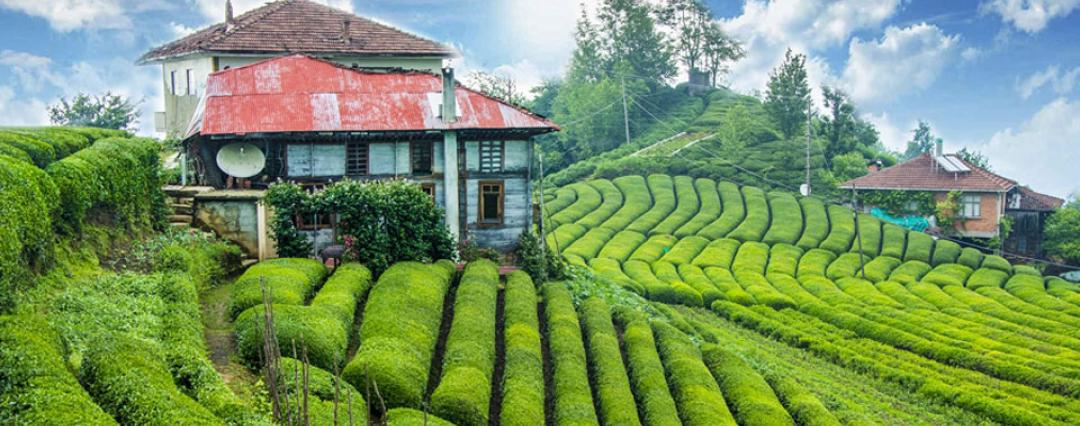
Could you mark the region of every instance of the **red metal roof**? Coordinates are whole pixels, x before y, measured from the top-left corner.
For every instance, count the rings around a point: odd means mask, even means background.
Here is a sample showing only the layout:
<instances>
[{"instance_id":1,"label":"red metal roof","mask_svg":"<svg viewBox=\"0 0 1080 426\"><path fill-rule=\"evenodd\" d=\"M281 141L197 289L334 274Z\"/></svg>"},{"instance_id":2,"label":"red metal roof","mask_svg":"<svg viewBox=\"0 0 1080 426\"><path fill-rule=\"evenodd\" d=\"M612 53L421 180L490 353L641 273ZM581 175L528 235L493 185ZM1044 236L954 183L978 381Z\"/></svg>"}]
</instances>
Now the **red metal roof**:
<instances>
[{"instance_id":1,"label":"red metal roof","mask_svg":"<svg viewBox=\"0 0 1080 426\"><path fill-rule=\"evenodd\" d=\"M559 130L556 125L541 116L459 85L455 89L459 119L449 124L442 121L437 112L441 100L442 84L440 76L422 72L377 72L348 68L329 62L301 55L274 58L250 65L217 72L210 75L202 103L193 120L188 136L196 134L209 135L288 132L475 130L525 130L542 133Z\"/></svg>"},{"instance_id":2,"label":"red metal roof","mask_svg":"<svg viewBox=\"0 0 1080 426\"><path fill-rule=\"evenodd\" d=\"M948 172L938 165L929 153L926 153L900 164L842 183L840 188L849 188L881 190L968 191L977 192L1005 192L1016 186L1016 182L975 166L955 156L950 157L963 163L972 171L957 173Z\"/></svg>"}]
</instances>

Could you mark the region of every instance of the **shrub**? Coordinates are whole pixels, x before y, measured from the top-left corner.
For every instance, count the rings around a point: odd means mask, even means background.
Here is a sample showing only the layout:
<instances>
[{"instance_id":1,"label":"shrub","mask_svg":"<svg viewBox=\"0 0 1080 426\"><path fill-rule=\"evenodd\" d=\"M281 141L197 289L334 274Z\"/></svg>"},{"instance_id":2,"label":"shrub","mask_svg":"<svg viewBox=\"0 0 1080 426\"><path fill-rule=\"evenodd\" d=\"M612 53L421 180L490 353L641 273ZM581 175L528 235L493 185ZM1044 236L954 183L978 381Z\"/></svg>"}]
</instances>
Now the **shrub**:
<instances>
[{"instance_id":1,"label":"shrub","mask_svg":"<svg viewBox=\"0 0 1080 426\"><path fill-rule=\"evenodd\" d=\"M651 327L643 315L639 317L620 319L623 329L622 336L628 371L634 394L644 424L677 426L682 424L666 380L664 367L657 352L657 347Z\"/></svg>"},{"instance_id":2,"label":"shrub","mask_svg":"<svg viewBox=\"0 0 1080 426\"><path fill-rule=\"evenodd\" d=\"M657 260L671 249L678 241L676 238L670 235L661 234L650 236L647 241L636 249L630 257L630 260L638 260L651 263Z\"/></svg>"},{"instance_id":3,"label":"shrub","mask_svg":"<svg viewBox=\"0 0 1080 426\"><path fill-rule=\"evenodd\" d=\"M982 268L986 268L999 270L1008 273L1013 273L1013 267L1007 260L1000 256L994 255L988 255L984 257L981 266Z\"/></svg>"},{"instance_id":4,"label":"shrub","mask_svg":"<svg viewBox=\"0 0 1080 426\"><path fill-rule=\"evenodd\" d=\"M981 268L974 271L965 284L968 288L973 290L982 287L1002 287L1008 278L1009 277L1007 273L995 269Z\"/></svg>"},{"instance_id":5,"label":"shrub","mask_svg":"<svg viewBox=\"0 0 1080 426\"><path fill-rule=\"evenodd\" d=\"M53 162L56 161L57 157L55 149L47 143L36 138L26 135L11 131L0 130L0 144L9 146L24 152L30 157L35 165L40 168L44 168Z\"/></svg>"},{"instance_id":6,"label":"shrub","mask_svg":"<svg viewBox=\"0 0 1080 426\"><path fill-rule=\"evenodd\" d=\"M855 232L853 215L851 210L837 205L828 205L828 216L831 227L830 232L825 240L822 241L820 248L826 250L839 254L846 252L851 248Z\"/></svg>"},{"instance_id":7,"label":"shrub","mask_svg":"<svg viewBox=\"0 0 1080 426\"><path fill-rule=\"evenodd\" d=\"M922 279L922 281L935 284L941 287L949 285L963 286L969 276L972 272L971 268L960 264L943 264L936 267L925 275Z\"/></svg>"},{"instance_id":8,"label":"shrub","mask_svg":"<svg viewBox=\"0 0 1080 426\"><path fill-rule=\"evenodd\" d=\"M830 265L837 257L833 252L821 249L811 249L804 254L801 258L798 265L797 276L800 277L810 275L820 276L825 277L827 269Z\"/></svg>"},{"instance_id":9,"label":"shrub","mask_svg":"<svg viewBox=\"0 0 1080 426\"><path fill-rule=\"evenodd\" d=\"M585 351L582 341L581 329L572 303L571 296L566 287L558 283L548 283L542 288L545 305L545 315L548 347L552 365L552 388L554 392L554 412L552 417L557 424L564 425L589 424L594 425L598 424L589 383Z\"/></svg>"},{"instance_id":10,"label":"shrub","mask_svg":"<svg viewBox=\"0 0 1080 426\"><path fill-rule=\"evenodd\" d=\"M900 303L887 296L880 291L869 281L856 277L847 277L836 280L836 286L846 293L866 304L874 306L885 306L897 308L903 307Z\"/></svg>"},{"instance_id":11,"label":"shrub","mask_svg":"<svg viewBox=\"0 0 1080 426\"><path fill-rule=\"evenodd\" d=\"M1029 265L1015 265L1013 268L1013 273L1016 275L1026 275L1038 277L1042 278L1042 274L1038 270L1033 267Z\"/></svg>"},{"instance_id":12,"label":"shrub","mask_svg":"<svg viewBox=\"0 0 1080 426\"><path fill-rule=\"evenodd\" d=\"M652 200L652 207L646 212L633 220L626 229L633 231L640 232L648 235L654 227L670 215L675 208L676 201L673 181L671 177L666 175L654 174L647 177L648 188L651 194Z\"/></svg>"},{"instance_id":13,"label":"shrub","mask_svg":"<svg viewBox=\"0 0 1080 426\"><path fill-rule=\"evenodd\" d=\"M871 257L877 256L880 251L882 236L881 223L878 219L866 214L859 213L859 231L856 235L854 241L851 245L850 251L857 252L860 250L860 240L861 242L861 249L864 254Z\"/></svg>"},{"instance_id":14,"label":"shrub","mask_svg":"<svg viewBox=\"0 0 1080 426\"><path fill-rule=\"evenodd\" d=\"M691 286L681 281L670 282L671 289L674 294L674 301L665 303L676 303L693 307L699 307L703 306L703 297L700 292L699 292Z\"/></svg>"},{"instance_id":15,"label":"shrub","mask_svg":"<svg viewBox=\"0 0 1080 426\"><path fill-rule=\"evenodd\" d=\"M166 425L171 424L177 419L182 419L192 424L224 424L205 408L181 392L174 383L173 378L153 346L132 337L116 335L110 338L99 341L86 353L82 361L80 375L85 387L99 405L122 424Z\"/></svg>"},{"instance_id":16,"label":"shrub","mask_svg":"<svg viewBox=\"0 0 1080 426\"><path fill-rule=\"evenodd\" d=\"M799 425L810 426L841 426L840 422L824 405L815 395L792 378L769 375L766 379L789 413Z\"/></svg>"},{"instance_id":17,"label":"shrub","mask_svg":"<svg viewBox=\"0 0 1080 426\"><path fill-rule=\"evenodd\" d=\"M830 279L835 280L846 277L861 276L862 269L866 263L870 261L870 256L862 256L861 261L858 253L849 252L841 255L828 266L825 276Z\"/></svg>"},{"instance_id":18,"label":"shrub","mask_svg":"<svg viewBox=\"0 0 1080 426\"><path fill-rule=\"evenodd\" d=\"M691 263L702 251L711 242L699 236L691 236L678 240L670 250L662 256L660 260L670 262L676 265L687 264Z\"/></svg>"},{"instance_id":19,"label":"shrub","mask_svg":"<svg viewBox=\"0 0 1080 426\"><path fill-rule=\"evenodd\" d=\"M899 259L884 255L874 258L865 264L865 269L866 279L872 282L877 283L887 280L893 270L902 264L902 263Z\"/></svg>"},{"instance_id":20,"label":"shrub","mask_svg":"<svg viewBox=\"0 0 1080 426\"><path fill-rule=\"evenodd\" d=\"M588 181L587 183L598 192L603 202L598 206L576 222L589 228L599 227L609 218L623 206L623 195L620 191L611 181L604 179Z\"/></svg>"},{"instance_id":21,"label":"shrub","mask_svg":"<svg viewBox=\"0 0 1080 426\"><path fill-rule=\"evenodd\" d=\"M34 162L32 157L24 151L14 146L0 143L0 155L7 156L15 160L25 163L30 166L37 167Z\"/></svg>"},{"instance_id":22,"label":"shrub","mask_svg":"<svg viewBox=\"0 0 1080 426\"><path fill-rule=\"evenodd\" d=\"M335 414L339 422L344 422L351 417L355 424L367 424L368 408L361 393L346 382L336 377L328 371L309 365L308 369L307 386L308 392L307 411L310 424L334 424ZM279 361L278 391L288 395L290 401L301 401L303 397L304 381L302 372L304 367L302 362L292 358L282 357ZM300 404L291 404L288 412L298 417ZM337 414L334 411L335 394L338 401Z\"/></svg>"},{"instance_id":23,"label":"shrub","mask_svg":"<svg viewBox=\"0 0 1080 426\"><path fill-rule=\"evenodd\" d=\"M394 265L382 274L371 292L365 305L364 320L360 330L360 347L356 355L343 370L343 377L357 389L376 383L387 407L419 407L423 398L443 315L443 303L455 267L445 260L432 265L427 265L414 262L401 262Z\"/></svg>"},{"instance_id":24,"label":"shrub","mask_svg":"<svg viewBox=\"0 0 1080 426\"><path fill-rule=\"evenodd\" d=\"M678 266L678 272L683 282L695 289L701 295L702 301L704 306L709 306L714 300L721 300L725 298L723 294L715 284L707 277L702 269L696 266L688 264L683 264Z\"/></svg>"},{"instance_id":25,"label":"shrub","mask_svg":"<svg viewBox=\"0 0 1080 426\"><path fill-rule=\"evenodd\" d=\"M936 306L922 299L914 294L901 284L894 281L884 281L876 284L876 288L881 292L893 300L910 309L938 310ZM940 290L935 286L930 285L930 287Z\"/></svg>"},{"instance_id":26,"label":"shrub","mask_svg":"<svg viewBox=\"0 0 1080 426\"><path fill-rule=\"evenodd\" d=\"M623 364L619 345L608 306L601 297L592 297L581 302L580 313L588 355L590 372L598 400L599 410L598 415L602 424L615 425L632 425L639 424L636 407L625 368Z\"/></svg>"},{"instance_id":27,"label":"shrub","mask_svg":"<svg viewBox=\"0 0 1080 426\"><path fill-rule=\"evenodd\" d=\"M768 199L772 217L771 224L762 241L770 245L778 243L794 244L799 240L803 227L803 220L801 208L794 196L785 192L774 191L769 193Z\"/></svg>"},{"instance_id":28,"label":"shrub","mask_svg":"<svg viewBox=\"0 0 1080 426\"><path fill-rule=\"evenodd\" d=\"M705 274L724 295L725 299L737 303L741 305L748 306L756 303L755 297L748 293L736 282L734 277L729 270L716 267L706 267L704 270Z\"/></svg>"},{"instance_id":29,"label":"shrub","mask_svg":"<svg viewBox=\"0 0 1080 426\"><path fill-rule=\"evenodd\" d=\"M811 275L798 277L799 282L805 289L819 299L830 305L836 306L845 304L860 305L862 301L842 291L833 281L821 276Z\"/></svg>"},{"instance_id":30,"label":"shrub","mask_svg":"<svg viewBox=\"0 0 1080 426\"><path fill-rule=\"evenodd\" d=\"M789 297L793 301L799 306L811 303L821 303L822 301L808 291L791 275L774 273L766 274L766 279L772 287L785 296Z\"/></svg>"},{"instance_id":31,"label":"shrub","mask_svg":"<svg viewBox=\"0 0 1080 426\"><path fill-rule=\"evenodd\" d=\"M745 220L726 237L741 241L761 241L770 223L770 218L769 207L764 192L760 188L745 186L742 189L747 212Z\"/></svg>"},{"instance_id":32,"label":"shrub","mask_svg":"<svg viewBox=\"0 0 1080 426\"><path fill-rule=\"evenodd\" d=\"M455 424L425 412L409 408L397 408L389 410L386 414L385 421L385 426L455 426Z\"/></svg>"},{"instance_id":33,"label":"shrub","mask_svg":"<svg viewBox=\"0 0 1080 426\"><path fill-rule=\"evenodd\" d=\"M794 422L764 378L742 359L716 345L708 344L701 348L703 360L715 378L725 399L731 407L734 417L740 424L761 425L794 425Z\"/></svg>"},{"instance_id":34,"label":"shrub","mask_svg":"<svg viewBox=\"0 0 1080 426\"><path fill-rule=\"evenodd\" d=\"M903 258L905 249L908 231L894 224L889 223L885 223L882 228L882 248L880 254L882 256L887 256L898 259Z\"/></svg>"},{"instance_id":35,"label":"shrub","mask_svg":"<svg viewBox=\"0 0 1080 426\"><path fill-rule=\"evenodd\" d=\"M613 281L626 289L634 292L645 297L645 290L643 286L632 279L622 271L622 265L613 259L601 258L594 258L589 261L589 267L595 271L597 275Z\"/></svg>"},{"instance_id":36,"label":"shrub","mask_svg":"<svg viewBox=\"0 0 1080 426\"><path fill-rule=\"evenodd\" d=\"M792 276L796 275L799 260L803 254L803 250L795 246L781 243L771 246L769 253L769 259L766 271L767 274L777 273Z\"/></svg>"},{"instance_id":37,"label":"shrub","mask_svg":"<svg viewBox=\"0 0 1080 426\"><path fill-rule=\"evenodd\" d=\"M978 269L981 265L985 257L982 252L974 248L968 247L961 249L959 245L951 241L945 240L938 240L936 245L934 257L938 259L938 252L942 249L943 245L947 247L945 251L959 251L955 262L966 266L972 269Z\"/></svg>"},{"instance_id":38,"label":"shrub","mask_svg":"<svg viewBox=\"0 0 1080 426\"><path fill-rule=\"evenodd\" d=\"M965 262L958 262L957 258L961 255L961 246L953 241L945 240L936 241L931 264L935 266L945 263L961 263L973 269L978 269L978 264L972 265L965 258Z\"/></svg>"},{"instance_id":39,"label":"shrub","mask_svg":"<svg viewBox=\"0 0 1080 426\"><path fill-rule=\"evenodd\" d=\"M691 263L696 266L704 268L712 266L730 269L740 245L738 241L726 238L713 241L706 246L694 259Z\"/></svg>"},{"instance_id":40,"label":"shrub","mask_svg":"<svg viewBox=\"0 0 1080 426\"><path fill-rule=\"evenodd\" d=\"M614 185L623 193L624 201L622 207L600 226L619 231L624 230L639 217L649 210L653 203L652 196L644 178L640 176L623 176L613 180ZM647 230L639 233L644 234Z\"/></svg>"},{"instance_id":41,"label":"shrub","mask_svg":"<svg viewBox=\"0 0 1080 426\"><path fill-rule=\"evenodd\" d=\"M33 166L0 155L0 310L13 306L20 295L33 284L32 274L52 266L54 256L52 219L57 213L57 189L45 173Z\"/></svg>"},{"instance_id":42,"label":"shrub","mask_svg":"<svg viewBox=\"0 0 1080 426\"><path fill-rule=\"evenodd\" d=\"M577 182L564 187L573 190L576 194L576 199L572 204L549 216L550 222L554 225L568 223L575 223L580 219L597 209L602 204L602 199L598 190L586 183L582 182Z\"/></svg>"},{"instance_id":43,"label":"shrub","mask_svg":"<svg viewBox=\"0 0 1080 426\"><path fill-rule=\"evenodd\" d=\"M931 261L931 253L934 246L934 242L933 238L926 234L912 231L908 233L908 238L903 260L905 261L917 260L929 264Z\"/></svg>"},{"instance_id":44,"label":"shrub","mask_svg":"<svg viewBox=\"0 0 1080 426\"><path fill-rule=\"evenodd\" d=\"M90 141L87 137L80 133L63 127L40 127L38 128L23 128L15 130L16 132L39 140L48 144L54 149L57 159L61 159L70 155L89 146ZM126 134L119 137L130 137Z\"/></svg>"},{"instance_id":45,"label":"shrub","mask_svg":"<svg viewBox=\"0 0 1080 426\"><path fill-rule=\"evenodd\" d=\"M793 308L797 306L792 299L776 291L765 277L761 274L756 272L742 271L736 271L734 274L735 280L759 303L776 309Z\"/></svg>"},{"instance_id":46,"label":"shrub","mask_svg":"<svg viewBox=\"0 0 1080 426\"><path fill-rule=\"evenodd\" d=\"M1080 317L1080 306L1078 306L1050 295L1045 289L1043 279L1039 276L1027 274L1016 274L1009 279L1004 286L1005 290L1020 299L1033 305L1038 306L1046 310L1056 311L1076 317Z\"/></svg>"},{"instance_id":47,"label":"shrub","mask_svg":"<svg viewBox=\"0 0 1080 426\"><path fill-rule=\"evenodd\" d=\"M656 336L658 349L669 378L671 388L679 409L680 417L684 425L736 425L735 421L716 382L703 362L700 353L687 336L665 322L655 321L651 325Z\"/></svg>"},{"instance_id":48,"label":"shrub","mask_svg":"<svg viewBox=\"0 0 1080 426\"><path fill-rule=\"evenodd\" d=\"M650 234L673 234L684 224L690 221L697 213L699 209L699 201L697 192L692 178L688 176L675 176L674 181L677 199L677 204L675 210L665 218L655 227L650 232Z\"/></svg>"},{"instance_id":49,"label":"shrub","mask_svg":"<svg viewBox=\"0 0 1080 426\"><path fill-rule=\"evenodd\" d=\"M549 232L546 236L545 242L550 249L558 253L562 253L576 240L584 235L589 230L580 224L564 224L555 229L553 232Z\"/></svg>"},{"instance_id":50,"label":"shrub","mask_svg":"<svg viewBox=\"0 0 1080 426\"><path fill-rule=\"evenodd\" d=\"M623 269L626 275L643 287L645 295L648 299L669 303L676 303L675 295L672 289L668 284L661 281L655 276L650 265L642 261L634 260L630 260L623 264Z\"/></svg>"},{"instance_id":51,"label":"shrub","mask_svg":"<svg viewBox=\"0 0 1080 426\"><path fill-rule=\"evenodd\" d=\"M755 242L746 242L740 246L731 268L733 272L747 271L759 274L764 274L769 253L769 247L765 243Z\"/></svg>"},{"instance_id":52,"label":"shrub","mask_svg":"<svg viewBox=\"0 0 1080 426\"><path fill-rule=\"evenodd\" d=\"M613 236L604 246L599 253L597 257L612 259L620 263L626 261L639 246L646 241L646 237L640 233L632 231L620 231Z\"/></svg>"},{"instance_id":53,"label":"shrub","mask_svg":"<svg viewBox=\"0 0 1080 426\"><path fill-rule=\"evenodd\" d=\"M544 409L544 383L543 360L539 330L536 290L528 276L518 272L513 272L507 276L506 288L504 294L504 338L505 342L504 357L504 379L502 391L502 408L500 412L500 423L509 426L527 426L543 424L545 418Z\"/></svg>"},{"instance_id":54,"label":"shrub","mask_svg":"<svg viewBox=\"0 0 1080 426\"><path fill-rule=\"evenodd\" d=\"M558 280L565 277L565 266L560 257L549 248L540 244L540 238L532 231L520 233L517 246L514 250L515 260L522 270L539 282L545 282L550 279Z\"/></svg>"},{"instance_id":55,"label":"shrub","mask_svg":"<svg viewBox=\"0 0 1080 426\"><path fill-rule=\"evenodd\" d=\"M557 214L571 205L577 200L577 191L569 185L558 188L554 190L554 198L549 200L545 200L545 212L546 217L551 217Z\"/></svg>"},{"instance_id":56,"label":"shrub","mask_svg":"<svg viewBox=\"0 0 1080 426\"><path fill-rule=\"evenodd\" d=\"M703 178L698 178L694 183L700 202L700 208L697 213L687 222L678 228L673 234L677 237L681 238L697 234L700 231L706 226L715 221L720 215L722 210L716 182L711 179Z\"/></svg>"},{"instance_id":57,"label":"shrub","mask_svg":"<svg viewBox=\"0 0 1080 426\"><path fill-rule=\"evenodd\" d=\"M467 264L456 291L453 321L447 339L441 380L431 396L432 411L440 417L461 425L486 425L488 421L492 374L495 361L495 337L496 307L499 278L498 265L493 262L482 260Z\"/></svg>"},{"instance_id":58,"label":"shrub","mask_svg":"<svg viewBox=\"0 0 1080 426\"><path fill-rule=\"evenodd\" d=\"M921 280L932 268L924 262L916 260L912 260L903 263L892 271L889 276L889 280L895 281L905 285Z\"/></svg>"},{"instance_id":59,"label":"shrub","mask_svg":"<svg viewBox=\"0 0 1080 426\"><path fill-rule=\"evenodd\" d=\"M709 239L713 240L726 237L729 233L742 223L746 215L746 207L743 200L743 196L737 185L726 181L718 182L718 192L722 202L722 212L717 219L700 230L697 234Z\"/></svg>"},{"instance_id":60,"label":"shrub","mask_svg":"<svg viewBox=\"0 0 1080 426\"><path fill-rule=\"evenodd\" d=\"M249 308L263 303L262 286L264 282L274 304L289 305L303 305L309 298L325 276L325 268L319 261L308 259L280 258L261 262L251 267L238 278L233 287L230 309L231 316L235 317Z\"/></svg>"},{"instance_id":61,"label":"shrub","mask_svg":"<svg viewBox=\"0 0 1080 426\"><path fill-rule=\"evenodd\" d=\"M27 316L0 316L0 399L3 403L0 407L0 424L51 424L109 425L117 423L95 403L68 369L64 362L62 341L47 324L43 317Z\"/></svg>"},{"instance_id":62,"label":"shrub","mask_svg":"<svg viewBox=\"0 0 1080 426\"><path fill-rule=\"evenodd\" d=\"M607 228L600 227L591 229L581 237L565 248L564 254L579 256L587 260L596 257L605 244L610 240L615 232Z\"/></svg>"},{"instance_id":63,"label":"shrub","mask_svg":"<svg viewBox=\"0 0 1080 426\"><path fill-rule=\"evenodd\" d=\"M809 250L818 247L827 237L829 233L829 224L825 206L820 199L812 197L800 197L799 201L804 219L805 226L802 234L796 245L804 250Z\"/></svg>"}]
</instances>

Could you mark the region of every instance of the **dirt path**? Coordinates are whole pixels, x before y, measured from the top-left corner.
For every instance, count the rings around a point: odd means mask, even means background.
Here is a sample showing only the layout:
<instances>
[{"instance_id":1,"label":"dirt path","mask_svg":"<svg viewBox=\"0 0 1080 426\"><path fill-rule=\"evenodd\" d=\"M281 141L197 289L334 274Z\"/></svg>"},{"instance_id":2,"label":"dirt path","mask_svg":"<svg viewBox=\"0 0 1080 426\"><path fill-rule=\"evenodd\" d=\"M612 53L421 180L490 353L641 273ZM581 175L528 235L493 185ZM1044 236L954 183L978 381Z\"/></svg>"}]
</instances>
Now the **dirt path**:
<instances>
[{"instance_id":1,"label":"dirt path","mask_svg":"<svg viewBox=\"0 0 1080 426\"><path fill-rule=\"evenodd\" d=\"M233 325L228 313L228 308L231 301L231 290L236 277L231 277L221 284L201 294L200 298L202 319L204 327L204 336L207 346L208 354L215 368L225 381L228 386L238 395L242 396L250 392L253 384L258 381L258 377L237 361Z\"/></svg>"}]
</instances>

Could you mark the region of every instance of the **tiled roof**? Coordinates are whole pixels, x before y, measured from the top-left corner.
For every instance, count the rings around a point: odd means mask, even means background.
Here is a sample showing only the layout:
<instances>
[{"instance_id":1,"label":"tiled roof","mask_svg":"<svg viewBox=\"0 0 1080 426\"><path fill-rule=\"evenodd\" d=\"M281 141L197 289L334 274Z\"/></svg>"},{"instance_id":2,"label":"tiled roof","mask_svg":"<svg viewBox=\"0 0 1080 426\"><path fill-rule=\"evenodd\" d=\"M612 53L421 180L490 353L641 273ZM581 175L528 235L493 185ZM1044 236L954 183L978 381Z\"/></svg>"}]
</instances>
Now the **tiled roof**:
<instances>
[{"instance_id":1,"label":"tiled roof","mask_svg":"<svg viewBox=\"0 0 1080 426\"><path fill-rule=\"evenodd\" d=\"M1046 194L1039 193L1025 186L1019 186L1018 191L1020 195L1020 210L1051 211L1064 206L1065 200Z\"/></svg>"},{"instance_id":2,"label":"tiled roof","mask_svg":"<svg viewBox=\"0 0 1080 426\"><path fill-rule=\"evenodd\" d=\"M946 172L927 152L917 157L900 164L842 183L840 188L847 188L885 190L919 190L944 191L1005 192L1016 186L1016 182L975 166L953 155L949 156L964 163L972 171L961 173Z\"/></svg>"},{"instance_id":3,"label":"tiled roof","mask_svg":"<svg viewBox=\"0 0 1080 426\"><path fill-rule=\"evenodd\" d=\"M413 132L448 130L511 131L538 134L559 130L556 125L541 116L459 85L455 89L458 111L457 121L445 123L439 115L443 86L441 76L423 72L377 72L351 68L302 55L293 55L269 59L249 65L216 72L209 76L206 92L187 135L209 135L298 132Z\"/></svg>"},{"instance_id":4,"label":"tiled roof","mask_svg":"<svg viewBox=\"0 0 1080 426\"><path fill-rule=\"evenodd\" d=\"M423 56L448 57L456 55L452 49L444 45L350 13L306 0L282 0L272 2L236 17L235 24L230 28L224 23L215 24L175 41L156 48L143 55L138 62L148 63L185 55L205 52L247 54L275 54L302 53L320 55L366 56ZM348 41L343 36L343 27L347 21L349 29Z\"/></svg>"}]
</instances>

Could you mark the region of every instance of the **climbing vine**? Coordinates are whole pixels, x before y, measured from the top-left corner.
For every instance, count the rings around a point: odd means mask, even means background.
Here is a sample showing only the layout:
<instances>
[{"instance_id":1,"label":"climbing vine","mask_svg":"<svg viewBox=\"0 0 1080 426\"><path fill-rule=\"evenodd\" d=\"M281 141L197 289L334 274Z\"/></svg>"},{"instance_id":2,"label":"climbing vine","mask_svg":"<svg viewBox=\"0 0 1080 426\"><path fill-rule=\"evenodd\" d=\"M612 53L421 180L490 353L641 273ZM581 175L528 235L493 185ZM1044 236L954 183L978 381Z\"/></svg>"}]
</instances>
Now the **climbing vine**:
<instances>
[{"instance_id":1,"label":"climbing vine","mask_svg":"<svg viewBox=\"0 0 1080 426\"><path fill-rule=\"evenodd\" d=\"M858 196L864 205L869 205L881 208L890 214L898 216L909 215L930 216L936 213L934 198L932 192L885 190L860 192Z\"/></svg>"}]
</instances>

